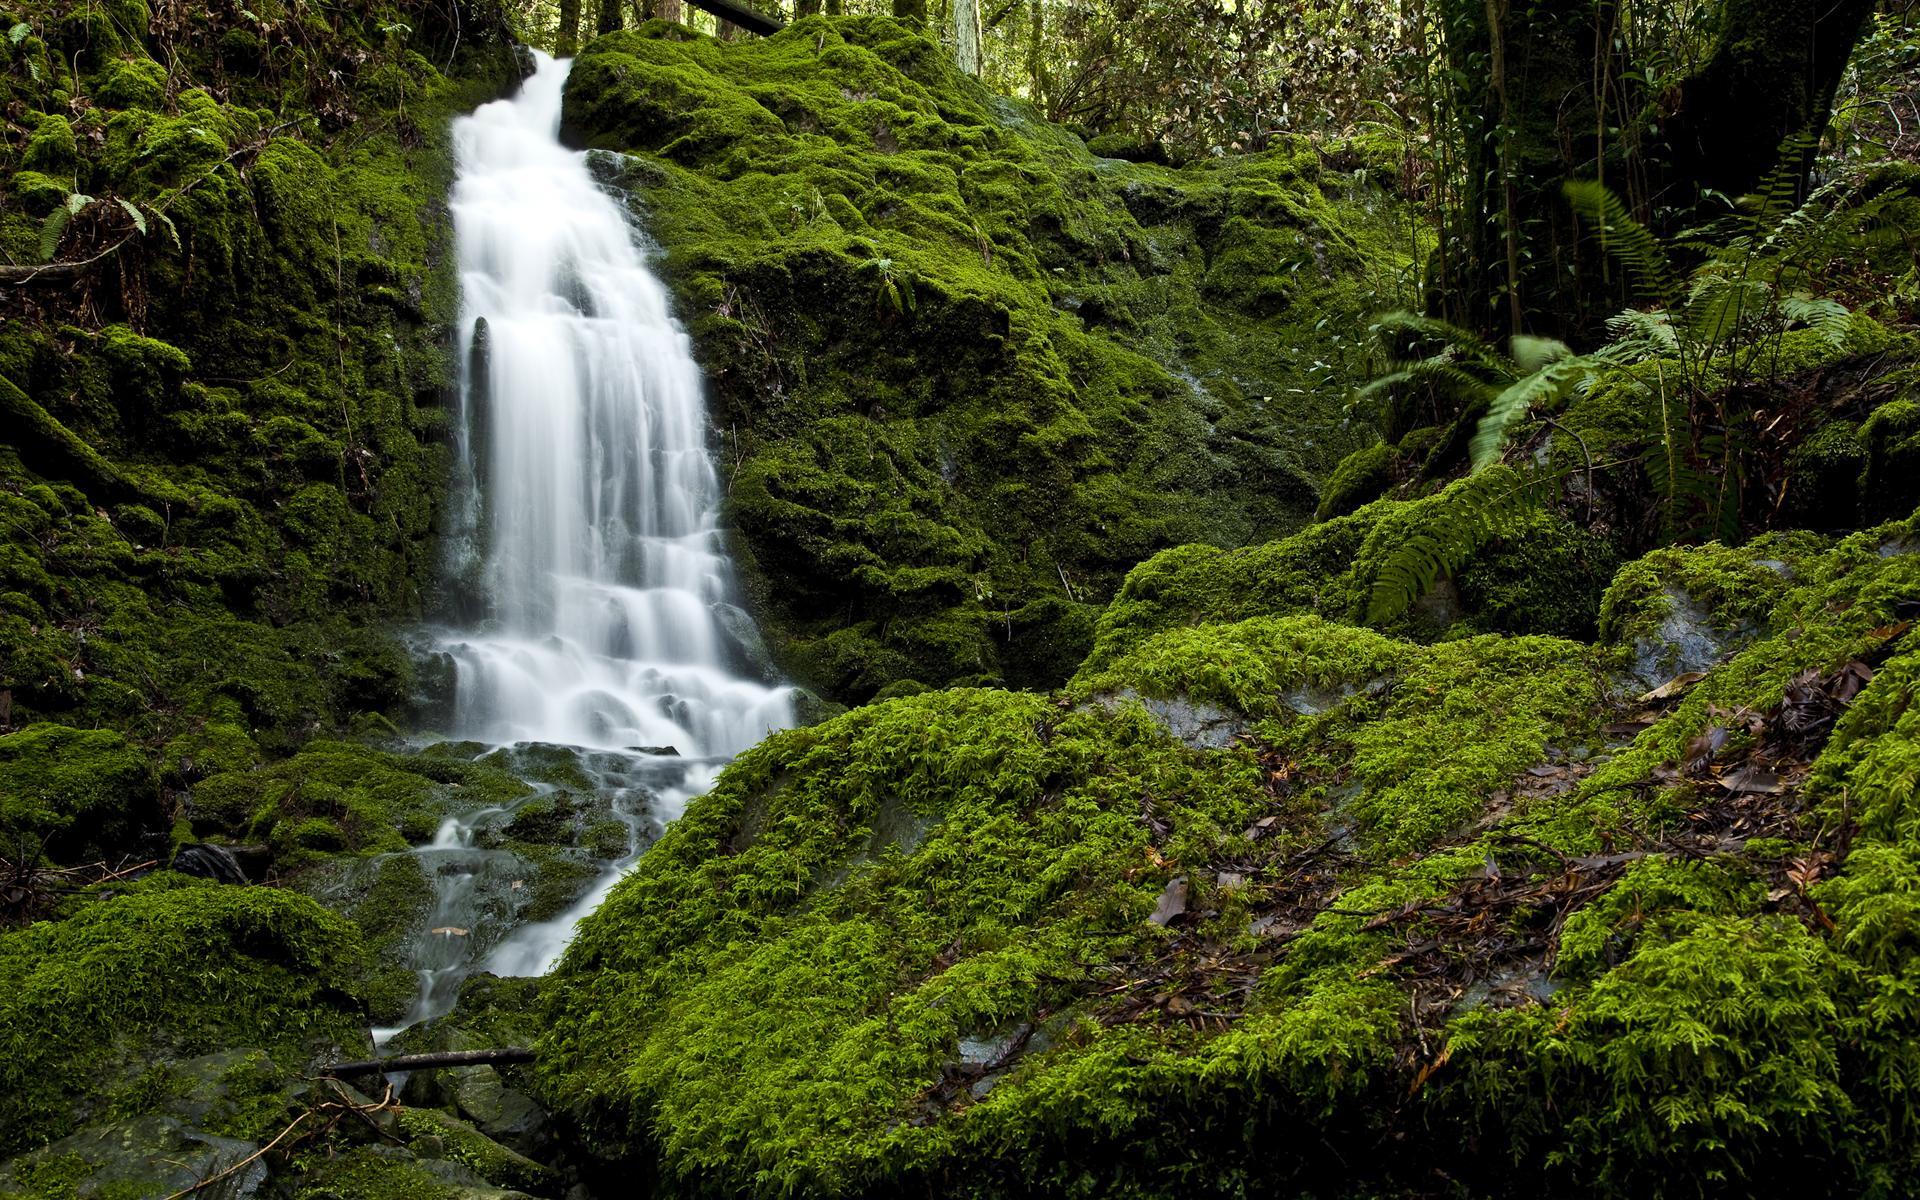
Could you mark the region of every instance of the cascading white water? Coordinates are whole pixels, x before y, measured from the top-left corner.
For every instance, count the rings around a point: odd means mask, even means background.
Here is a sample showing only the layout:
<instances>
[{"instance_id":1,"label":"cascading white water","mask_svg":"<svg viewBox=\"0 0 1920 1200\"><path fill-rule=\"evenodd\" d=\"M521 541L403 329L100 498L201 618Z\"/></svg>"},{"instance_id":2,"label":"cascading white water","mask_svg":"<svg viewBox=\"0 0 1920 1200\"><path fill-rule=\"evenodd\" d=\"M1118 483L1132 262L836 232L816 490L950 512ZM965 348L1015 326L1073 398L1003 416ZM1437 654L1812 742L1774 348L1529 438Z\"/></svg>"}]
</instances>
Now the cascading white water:
<instances>
[{"instance_id":1,"label":"cascading white water","mask_svg":"<svg viewBox=\"0 0 1920 1200\"><path fill-rule=\"evenodd\" d=\"M791 688L741 673L751 655L740 611L728 604L730 572L718 523L720 488L707 444L702 379L662 284L649 269L623 205L595 182L587 155L566 150L558 136L568 62L537 54L537 68L514 97L485 105L453 126L458 171L451 201L462 291L461 360L465 365L460 449L465 502L457 507L453 569L481 601L469 627L442 635L438 645L456 664L454 736L501 745L536 741L591 749L600 762L617 761L601 791L639 842L642 809L658 822L676 817L687 798L709 786L723 762L794 718ZM497 974L535 974L552 966L576 923L610 891L631 856L611 869L568 913L508 935L485 962ZM457 897L473 866L456 869L486 814L474 814L418 853L442 856L441 900ZM423 993L412 1020L442 1012L466 966L422 954Z\"/></svg>"},{"instance_id":2,"label":"cascading white water","mask_svg":"<svg viewBox=\"0 0 1920 1200\"><path fill-rule=\"evenodd\" d=\"M789 690L738 676L728 663L734 644L720 618L730 575L718 525L719 480L708 450L701 377L663 286L646 265L623 207L595 182L584 156L558 141L562 91L570 63L542 56L518 96L484 106L454 127L458 172L451 202L463 289L462 358L468 365L465 450L475 486L475 540L491 621L452 648L458 667L456 724L468 735L496 742L531 740L604 748L671 745L693 757L733 755L792 719Z\"/></svg>"}]
</instances>

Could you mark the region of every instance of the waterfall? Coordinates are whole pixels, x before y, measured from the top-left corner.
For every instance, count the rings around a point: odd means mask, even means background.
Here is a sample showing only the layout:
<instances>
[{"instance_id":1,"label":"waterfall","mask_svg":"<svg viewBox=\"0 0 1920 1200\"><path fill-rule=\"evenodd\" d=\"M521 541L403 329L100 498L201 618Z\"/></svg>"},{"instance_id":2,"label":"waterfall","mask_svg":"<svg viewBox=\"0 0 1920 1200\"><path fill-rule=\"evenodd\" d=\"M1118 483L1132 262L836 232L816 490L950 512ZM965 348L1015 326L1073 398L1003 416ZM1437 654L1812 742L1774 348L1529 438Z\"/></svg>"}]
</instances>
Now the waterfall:
<instances>
[{"instance_id":1,"label":"waterfall","mask_svg":"<svg viewBox=\"0 0 1920 1200\"><path fill-rule=\"evenodd\" d=\"M457 172L451 200L462 300L459 349L463 372L451 572L472 599L460 626L436 639L455 665L453 735L490 744L553 743L624 760L615 807L636 831L638 806L664 822L710 783L726 760L793 719L793 693L756 662L757 632L731 600L730 568L718 519L721 491L708 444L702 379L664 287L649 268L624 204L597 183L587 158L559 142L562 92L571 63L536 54L536 68L516 96L484 105L453 125ZM485 966L501 974L542 973L556 959L574 925L618 880L616 868L561 918L516 930L491 951ZM421 854L459 864L474 839L458 821ZM432 1015L429 993L466 969L422 954L421 970L436 973L412 1019ZM440 898L457 898L467 871L445 866Z\"/></svg>"}]
</instances>

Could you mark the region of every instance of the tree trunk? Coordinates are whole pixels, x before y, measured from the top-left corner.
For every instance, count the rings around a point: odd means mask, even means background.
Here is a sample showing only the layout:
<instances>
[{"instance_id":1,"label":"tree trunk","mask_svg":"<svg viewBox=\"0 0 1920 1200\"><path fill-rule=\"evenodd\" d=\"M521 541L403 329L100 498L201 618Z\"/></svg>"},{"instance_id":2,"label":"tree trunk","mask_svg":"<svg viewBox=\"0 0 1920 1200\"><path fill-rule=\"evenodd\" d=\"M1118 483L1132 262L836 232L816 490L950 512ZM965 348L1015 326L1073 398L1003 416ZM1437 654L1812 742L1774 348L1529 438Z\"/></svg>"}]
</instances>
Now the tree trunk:
<instances>
[{"instance_id":1,"label":"tree trunk","mask_svg":"<svg viewBox=\"0 0 1920 1200\"><path fill-rule=\"evenodd\" d=\"M1592 266L1581 243L1582 233L1560 192L1567 178L1594 178L1603 148L1595 139L1602 125L1593 74L1595 38L1610 43L1617 26L1618 1L1510 4L1507 0L1453 0L1444 11L1448 54L1454 69L1466 205L1451 230L1450 277L1444 290L1456 306L1448 318L1497 337L1528 331L1562 334L1591 329L1618 308L1619 296L1591 297L1584 292L1583 270Z\"/></svg>"},{"instance_id":2,"label":"tree trunk","mask_svg":"<svg viewBox=\"0 0 1920 1200\"><path fill-rule=\"evenodd\" d=\"M616 31L623 27L622 5L619 0L600 0L598 19L596 26L597 32L603 34Z\"/></svg>"},{"instance_id":3,"label":"tree trunk","mask_svg":"<svg viewBox=\"0 0 1920 1200\"><path fill-rule=\"evenodd\" d=\"M1599 338L1604 320L1630 299L1592 235L1575 221L1561 193L1568 179L1601 179L1639 211L1672 213L1677 228L1693 224L1705 190L1740 196L1755 189L1775 167L1787 137L1823 129L1849 57L1866 27L1875 0L1725 0L1723 37L1705 66L1665 98L1636 94L1632 64L1617 61L1620 0L1447 0L1442 9L1447 48L1455 79L1466 202L1452 229L1445 292L1458 307L1442 315L1487 333L1541 332L1583 341ZM1633 142L1607 131L1645 128L1654 117L1664 138Z\"/></svg>"},{"instance_id":4,"label":"tree trunk","mask_svg":"<svg viewBox=\"0 0 1920 1200\"><path fill-rule=\"evenodd\" d=\"M892 15L896 18L912 23L924 25L928 15L927 0L892 0Z\"/></svg>"},{"instance_id":5,"label":"tree trunk","mask_svg":"<svg viewBox=\"0 0 1920 1200\"><path fill-rule=\"evenodd\" d=\"M843 0L826 0L826 14L833 16L839 16L844 14L844 5Z\"/></svg>"},{"instance_id":6,"label":"tree trunk","mask_svg":"<svg viewBox=\"0 0 1920 1200\"><path fill-rule=\"evenodd\" d=\"M1727 0L1721 41L1705 68L1686 81L1664 131L1670 152L1672 183L1693 193L1672 198L1690 204L1700 188L1737 196L1754 190L1776 165L1782 143L1794 135L1824 131L1843 72L1875 6L1874 0Z\"/></svg>"},{"instance_id":7,"label":"tree trunk","mask_svg":"<svg viewBox=\"0 0 1920 1200\"><path fill-rule=\"evenodd\" d=\"M682 0L656 0L656 16L661 19L677 23L683 23L685 19Z\"/></svg>"},{"instance_id":8,"label":"tree trunk","mask_svg":"<svg viewBox=\"0 0 1920 1200\"><path fill-rule=\"evenodd\" d=\"M396 1071L468 1066L473 1065L523 1063L535 1061L534 1051L523 1048L498 1048L464 1051L452 1051L404 1055L383 1059L336 1063L324 1068L320 1074L339 1078Z\"/></svg>"},{"instance_id":9,"label":"tree trunk","mask_svg":"<svg viewBox=\"0 0 1920 1200\"><path fill-rule=\"evenodd\" d=\"M565 58L572 57L577 53L580 18L580 0L560 0L555 47L555 57Z\"/></svg>"},{"instance_id":10,"label":"tree trunk","mask_svg":"<svg viewBox=\"0 0 1920 1200\"><path fill-rule=\"evenodd\" d=\"M821 6L821 0L796 0L795 9L795 15L796 19L820 14Z\"/></svg>"},{"instance_id":11,"label":"tree trunk","mask_svg":"<svg viewBox=\"0 0 1920 1200\"><path fill-rule=\"evenodd\" d=\"M1032 0L1031 11L1030 36L1028 47L1029 101L1044 113L1048 86L1045 53L1045 0Z\"/></svg>"},{"instance_id":12,"label":"tree trunk","mask_svg":"<svg viewBox=\"0 0 1920 1200\"><path fill-rule=\"evenodd\" d=\"M952 8L956 61L960 71L977 78L981 74L983 34L978 0L953 0Z\"/></svg>"}]
</instances>

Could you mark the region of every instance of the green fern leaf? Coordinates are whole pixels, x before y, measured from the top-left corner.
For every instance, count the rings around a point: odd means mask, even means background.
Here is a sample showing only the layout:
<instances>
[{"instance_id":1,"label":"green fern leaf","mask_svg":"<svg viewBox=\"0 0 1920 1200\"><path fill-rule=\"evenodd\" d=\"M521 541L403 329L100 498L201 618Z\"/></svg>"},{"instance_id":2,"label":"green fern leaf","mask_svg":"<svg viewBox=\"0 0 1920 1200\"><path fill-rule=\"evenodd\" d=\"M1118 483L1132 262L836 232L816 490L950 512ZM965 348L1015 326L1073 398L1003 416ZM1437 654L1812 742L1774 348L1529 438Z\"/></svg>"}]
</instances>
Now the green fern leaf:
<instances>
[{"instance_id":1,"label":"green fern leaf","mask_svg":"<svg viewBox=\"0 0 1920 1200\"><path fill-rule=\"evenodd\" d=\"M39 244L40 258L42 262L51 262L57 250L60 240L70 220L72 215L65 206L54 208L43 221L40 232Z\"/></svg>"},{"instance_id":2,"label":"green fern leaf","mask_svg":"<svg viewBox=\"0 0 1920 1200\"><path fill-rule=\"evenodd\" d=\"M1659 240L1634 217L1617 195L1603 185L1593 181L1569 181L1562 187L1566 198L1582 218L1599 227L1605 252L1635 276L1642 292L1664 303L1672 302L1679 292L1679 278Z\"/></svg>"},{"instance_id":3,"label":"green fern leaf","mask_svg":"<svg viewBox=\"0 0 1920 1200\"><path fill-rule=\"evenodd\" d=\"M1550 478L1528 479L1502 466L1466 477L1419 505L1407 518L1416 525L1386 556L1374 576L1366 614L1367 623L1380 627L1402 615L1444 575L1459 570L1493 533L1513 519L1539 506ZM1391 536L1392 526L1382 526L1372 537Z\"/></svg>"},{"instance_id":4,"label":"green fern leaf","mask_svg":"<svg viewBox=\"0 0 1920 1200\"><path fill-rule=\"evenodd\" d=\"M1782 314L1792 324L1813 329L1834 348L1843 350L1856 324L1854 315L1846 306L1833 299L1796 295L1787 297L1781 303Z\"/></svg>"},{"instance_id":5,"label":"green fern leaf","mask_svg":"<svg viewBox=\"0 0 1920 1200\"><path fill-rule=\"evenodd\" d=\"M1580 382L1593 372L1592 360L1568 357L1550 363L1500 392L1490 403L1479 423L1470 445L1471 472L1479 473L1497 461L1511 427L1536 406L1559 403Z\"/></svg>"},{"instance_id":6,"label":"green fern leaf","mask_svg":"<svg viewBox=\"0 0 1920 1200\"><path fill-rule=\"evenodd\" d=\"M147 232L147 221L141 210L133 203L123 198L116 198L118 203L131 218L138 233L144 236Z\"/></svg>"}]
</instances>

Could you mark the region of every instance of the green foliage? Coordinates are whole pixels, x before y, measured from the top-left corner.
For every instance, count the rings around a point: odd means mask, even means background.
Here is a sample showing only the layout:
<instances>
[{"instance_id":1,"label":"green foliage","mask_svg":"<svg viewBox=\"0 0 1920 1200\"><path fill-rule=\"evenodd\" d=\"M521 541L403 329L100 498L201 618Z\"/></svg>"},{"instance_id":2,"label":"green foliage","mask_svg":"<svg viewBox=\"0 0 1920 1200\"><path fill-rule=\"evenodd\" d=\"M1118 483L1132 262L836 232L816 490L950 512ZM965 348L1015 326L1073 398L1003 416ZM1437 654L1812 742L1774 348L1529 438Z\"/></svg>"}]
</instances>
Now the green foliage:
<instances>
[{"instance_id":1,"label":"green foliage","mask_svg":"<svg viewBox=\"0 0 1920 1200\"><path fill-rule=\"evenodd\" d=\"M0 738L0 856L32 862L43 852L64 861L100 857L123 851L146 823L154 822L157 796L149 760L118 734L103 730L81 730L47 724L37 724Z\"/></svg>"},{"instance_id":2,"label":"green foliage","mask_svg":"<svg viewBox=\"0 0 1920 1200\"><path fill-rule=\"evenodd\" d=\"M122 896L97 899L66 919L0 935L0 1153L63 1134L123 1100L146 1068L164 1057L187 1057L226 1047L249 1046L269 1050L285 1067L298 1067L327 1046L356 1048L365 1035L359 1001L348 989L360 970L360 949L351 927L302 896L263 888L221 887L161 874Z\"/></svg>"},{"instance_id":3,"label":"green foliage","mask_svg":"<svg viewBox=\"0 0 1920 1200\"><path fill-rule=\"evenodd\" d=\"M777 37L726 43L658 25L599 38L580 55L568 87L564 121L570 137L627 156L596 160L632 194L711 380L742 577L784 666L824 695L860 701L897 682L1057 684L1085 652L1087 622L1126 569L1156 550L1187 542L1247 543L1297 527L1315 503L1313 483L1359 441L1338 417L1342 364L1358 355L1335 314L1365 311L1409 260L1390 197L1327 166L1303 139L1277 139L1265 153L1173 168L1095 159L1075 136L957 74L944 54L890 19L801 20Z\"/></svg>"},{"instance_id":4,"label":"green foliage","mask_svg":"<svg viewBox=\"0 0 1920 1200\"><path fill-rule=\"evenodd\" d=\"M1504 468L1470 475L1421 505L1420 518L1380 561L1374 573L1366 610L1366 622L1380 626L1400 616L1441 578L1461 569L1490 538L1512 520L1538 509L1542 484Z\"/></svg>"}]
</instances>

